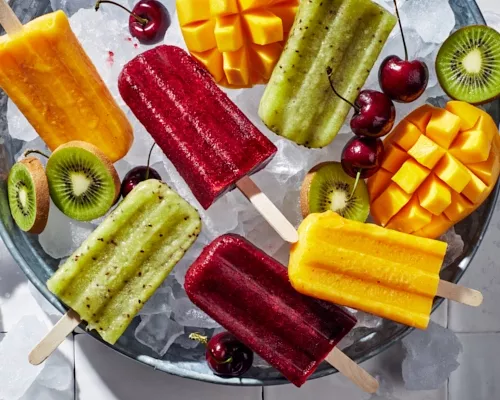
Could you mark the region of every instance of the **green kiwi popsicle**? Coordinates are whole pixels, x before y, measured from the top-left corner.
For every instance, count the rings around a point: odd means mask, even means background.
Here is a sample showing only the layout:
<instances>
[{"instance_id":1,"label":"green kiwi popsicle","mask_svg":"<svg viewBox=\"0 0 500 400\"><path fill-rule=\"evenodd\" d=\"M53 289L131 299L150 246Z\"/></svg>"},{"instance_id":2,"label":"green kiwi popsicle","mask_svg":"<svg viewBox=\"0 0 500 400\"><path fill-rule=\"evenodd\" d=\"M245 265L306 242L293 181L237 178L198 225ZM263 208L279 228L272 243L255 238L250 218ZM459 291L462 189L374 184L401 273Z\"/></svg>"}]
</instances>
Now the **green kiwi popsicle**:
<instances>
[{"instance_id":1,"label":"green kiwi popsicle","mask_svg":"<svg viewBox=\"0 0 500 400\"><path fill-rule=\"evenodd\" d=\"M350 106L334 94L330 87L326 71L329 66L333 70L332 77L336 90L352 103L355 99L365 82L389 35L398 20L383 8L369 0L308 0L301 2L288 42L274 71L260 103L259 114L262 120L272 131L306 147L317 148L323 147L332 142L343 124L349 111Z\"/></svg>"},{"instance_id":2,"label":"green kiwi popsicle","mask_svg":"<svg viewBox=\"0 0 500 400\"><path fill-rule=\"evenodd\" d=\"M88 329L95 329L105 341L114 344L125 330L138 312L197 238L201 228L200 218L196 210L164 183L152 179L139 184L99 226L80 247L59 269L47 283L49 290L80 315L88 324Z\"/></svg>"}]
</instances>

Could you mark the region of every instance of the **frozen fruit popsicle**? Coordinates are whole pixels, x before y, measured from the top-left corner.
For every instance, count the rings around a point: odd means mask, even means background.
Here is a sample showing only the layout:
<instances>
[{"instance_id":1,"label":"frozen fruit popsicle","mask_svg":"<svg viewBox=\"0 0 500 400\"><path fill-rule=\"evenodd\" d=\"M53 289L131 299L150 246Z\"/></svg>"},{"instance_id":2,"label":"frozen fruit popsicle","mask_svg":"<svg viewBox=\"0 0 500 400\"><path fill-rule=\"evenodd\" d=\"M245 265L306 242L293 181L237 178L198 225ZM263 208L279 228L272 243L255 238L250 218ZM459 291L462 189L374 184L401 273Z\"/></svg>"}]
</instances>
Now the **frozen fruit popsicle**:
<instances>
[{"instance_id":1,"label":"frozen fruit popsicle","mask_svg":"<svg viewBox=\"0 0 500 400\"><path fill-rule=\"evenodd\" d=\"M184 179L197 199L205 209L226 192L237 186L245 192L245 185L249 183L247 177L265 166L277 151L276 147L253 125L243 113L218 87L208 72L182 49L172 46L163 45L144 52L126 64L119 78L119 90L124 100L170 160ZM292 241L296 241L296 231L279 212L281 220L288 224L288 230L292 232Z\"/></svg>"},{"instance_id":2,"label":"frozen fruit popsicle","mask_svg":"<svg viewBox=\"0 0 500 400\"><path fill-rule=\"evenodd\" d=\"M6 17L4 13L0 13L0 22L6 29L8 34L0 37L0 85L22 112L51 150L55 150L58 146L74 140L86 141L98 147L113 161L120 159L128 152L133 140L132 128L125 115L115 101L72 31L66 16L61 10L38 18L22 26L10 10L10 17ZM6 4L1 0L0 7L5 11Z\"/></svg>"},{"instance_id":3,"label":"frozen fruit popsicle","mask_svg":"<svg viewBox=\"0 0 500 400\"><path fill-rule=\"evenodd\" d=\"M200 256L186 273L185 288L191 301L282 373L286 378L297 386L301 386L331 352L339 341L353 328L356 322L355 318L334 305L304 296L295 291L289 283L286 268L240 236L229 234L218 238L205 248ZM371 377L365 373L369 381Z\"/></svg>"},{"instance_id":4,"label":"frozen fruit popsicle","mask_svg":"<svg viewBox=\"0 0 500 400\"><path fill-rule=\"evenodd\" d=\"M349 110L350 106L334 94L330 88L326 70L329 66L333 71L332 77L336 90L350 101L354 101L366 80L390 33L396 23L397 19L383 8L369 0L310 0L301 2L288 42L274 71L260 103L259 114L263 122L274 132L301 145L312 148L319 148L327 145L334 139L344 122Z\"/></svg>"},{"instance_id":5,"label":"frozen fruit popsicle","mask_svg":"<svg viewBox=\"0 0 500 400\"><path fill-rule=\"evenodd\" d=\"M294 288L301 293L321 299L368 312L405 324L422 329L427 327L434 298L436 295L474 306L481 304L482 296L479 292L440 280L439 274L447 248L447 243L410 235L377 226L345 219L333 212L329 211L321 214L311 214L304 220L299 228L299 242L292 247L288 270L290 280Z\"/></svg>"},{"instance_id":6,"label":"frozen fruit popsicle","mask_svg":"<svg viewBox=\"0 0 500 400\"><path fill-rule=\"evenodd\" d=\"M164 183L152 179L140 183L99 226L80 247L58 270L47 283L48 288L66 304L79 314L80 318L88 323L88 329L95 329L104 340L112 344L116 342L138 312L196 239L201 228L201 223L197 211Z\"/></svg>"}]
</instances>

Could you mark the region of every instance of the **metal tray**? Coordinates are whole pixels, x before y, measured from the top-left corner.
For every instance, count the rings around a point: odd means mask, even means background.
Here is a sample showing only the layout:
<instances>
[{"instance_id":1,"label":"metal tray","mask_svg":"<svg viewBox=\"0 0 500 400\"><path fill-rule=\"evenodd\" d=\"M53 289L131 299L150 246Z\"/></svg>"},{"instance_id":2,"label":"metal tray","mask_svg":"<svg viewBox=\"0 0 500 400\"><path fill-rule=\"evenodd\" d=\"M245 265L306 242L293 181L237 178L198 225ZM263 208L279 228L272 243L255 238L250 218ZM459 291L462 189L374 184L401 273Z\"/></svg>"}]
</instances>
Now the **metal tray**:
<instances>
[{"instance_id":1,"label":"metal tray","mask_svg":"<svg viewBox=\"0 0 500 400\"><path fill-rule=\"evenodd\" d=\"M21 148L22 142L10 138L6 121L6 112L7 100L5 94L0 93L0 235L25 274L43 295L61 312L66 312L65 306L51 293L47 290L45 283L57 267L58 261L46 255L38 243L37 237L20 231L11 219L6 194L6 180L13 161L13 155ZM287 382L276 370L252 368L242 379L223 379L213 375L204 362L200 361L202 349L187 350L174 345L162 359L157 359L152 351L135 340L133 334L138 322L137 318L118 342L111 348L133 359L173 375L219 384L249 386L282 384ZM458 282L478 249L493 213L500 186L498 184L490 197L475 213L457 225L456 230L464 239L465 247L462 255L451 265L441 272L442 278L454 282ZM359 362L366 360L386 349L409 333L413 329L384 319L382 325L375 329L362 328L356 331L355 343L345 349L346 355ZM476 3L472 0L450 0L457 22L456 28L472 24L485 24L484 19ZM16 13L25 22L37 16L51 11L49 0L15 0L10 3ZM324 362L313 375L312 379L321 377L337 372ZM498 123L500 119L500 101L488 105L488 110ZM432 99L433 103L443 105L446 99ZM434 303L434 309L442 302L441 298ZM99 340L96 334L88 333Z\"/></svg>"}]
</instances>

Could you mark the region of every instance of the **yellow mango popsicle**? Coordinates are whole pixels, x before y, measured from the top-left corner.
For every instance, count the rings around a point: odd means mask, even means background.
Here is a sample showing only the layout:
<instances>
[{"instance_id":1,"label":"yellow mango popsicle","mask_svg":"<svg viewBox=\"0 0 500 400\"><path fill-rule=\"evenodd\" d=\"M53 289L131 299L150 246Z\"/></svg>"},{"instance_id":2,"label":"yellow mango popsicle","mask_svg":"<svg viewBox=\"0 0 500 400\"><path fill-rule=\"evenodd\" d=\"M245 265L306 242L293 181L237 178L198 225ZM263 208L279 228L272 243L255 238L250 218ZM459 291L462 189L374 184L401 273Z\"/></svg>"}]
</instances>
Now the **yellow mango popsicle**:
<instances>
[{"instance_id":1,"label":"yellow mango popsicle","mask_svg":"<svg viewBox=\"0 0 500 400\"><path fill-rule=\"evenodd\" d=\"M38 18L23 26L20 31L0 37L0 86L18 107L51 150L55 150L59 145L75 140L87 141L100 149L114 162L125 156L132 144L133 138L132 128L125 115L115 101L72 31L66 16L61 10Z\"/></svg>"},{"instance_id":2,"label":"yellow mango popsicle","mask_svg":"<svg viewBox=\"0 0 500 400\"><path fill-rule=\"evenodd\" d=\"M295 289L301 293L321 299L367 312L405 324L422 329L427 327L434 297L436 296L440 279L439 274L447 248L447 243L434 240L413 236L377 226L344 219L337 214L330 211L320 214L310 214L299 227L299 241L292 248L289 264L289 278Z\"/></svg>"}]
</instances>

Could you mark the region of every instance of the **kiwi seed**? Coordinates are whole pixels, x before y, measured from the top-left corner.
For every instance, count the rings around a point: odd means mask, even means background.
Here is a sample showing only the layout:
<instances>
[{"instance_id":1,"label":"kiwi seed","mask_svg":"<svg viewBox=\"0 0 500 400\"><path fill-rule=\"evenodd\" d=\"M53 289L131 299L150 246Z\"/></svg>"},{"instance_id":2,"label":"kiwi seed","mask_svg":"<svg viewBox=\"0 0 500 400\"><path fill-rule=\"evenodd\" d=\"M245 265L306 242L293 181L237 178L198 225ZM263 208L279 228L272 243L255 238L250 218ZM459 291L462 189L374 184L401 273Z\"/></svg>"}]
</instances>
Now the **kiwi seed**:
<instances>
[{"instance_id":1,"label":"kiwi seed","mask_svg":"<svg viewBox=\"0 0 500 400\"><path fill-rule=\"evenodd\" d=\"M89 221L100 217L107 213L118 197L120 192L120 180L111 160L104 155L99 149L89 143L78 141L72 141L57 148L49 159L46 170L51 197L55 205L66 215L76 220L83 221Z\"/></svg>"},{"instance_id":2,"label":"kiwi seed","mask_svg":"<svg viewBox=\"0 0 500 400\"><path fill-rule=\"evenodd\" d=\"M8 193L9 205L11 212L13 218L21 230L35 234L41 234L47 225L50 205L49 189L46 175L42 163L36 157L28 157L18 162L11 168L8 179Z\"/></svg>"},{"instance_id":3,"label":"kiwi seed","mask_svg":"<svg viewBox=\"0 0 500 400\"><path fill-rule=\"evenodd\" d=\"M492 28L481 25L473 25L459 29L444 42L438 53L436 60L436 71L439 82L443 89L451 98L475 104L482 104L500 96L500 34Z\"/></svg>"},{"instance_id":4,"label":"kiwi seed","mask_svg":"<svg viewBox=\"0 0 500 400\"><path fill-rule=\"evenodd\" d=\"M302 184L300 200L301 206L301 211L304 218L311 213L319 213L331 210L348 219L365 222L368 217L370 209L369 202L369 194L364 180L360 180L353 194L352 192L355 184L355 180L346 174L342 168L341 164L337 162L327 162L316 165L306 176Z\"/></svg>"}]
</instances>

